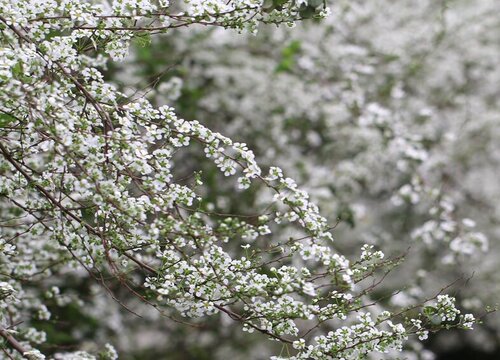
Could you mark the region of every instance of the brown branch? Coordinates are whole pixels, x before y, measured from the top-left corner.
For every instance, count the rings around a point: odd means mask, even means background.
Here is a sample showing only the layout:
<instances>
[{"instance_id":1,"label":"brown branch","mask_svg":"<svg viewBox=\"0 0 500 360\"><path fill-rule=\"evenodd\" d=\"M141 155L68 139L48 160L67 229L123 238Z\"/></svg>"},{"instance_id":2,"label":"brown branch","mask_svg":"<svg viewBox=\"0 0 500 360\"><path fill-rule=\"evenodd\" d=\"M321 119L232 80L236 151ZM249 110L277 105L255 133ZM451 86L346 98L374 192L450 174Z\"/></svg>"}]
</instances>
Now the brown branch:
<instances>
[{"instance_id":1,"label":"brown branch","mask_svg":"<svg viewBox=\"0 0 500 360\"><path fill-rule=\"evenodd\" d=\"M29 351L30 350L25 349L8 331L4 329L0 329L0 336L5 339L6 342L15 350L19 353L25 358L28 359L28 357L24 355L25 353Z\"/></svg>"}]
</instances>

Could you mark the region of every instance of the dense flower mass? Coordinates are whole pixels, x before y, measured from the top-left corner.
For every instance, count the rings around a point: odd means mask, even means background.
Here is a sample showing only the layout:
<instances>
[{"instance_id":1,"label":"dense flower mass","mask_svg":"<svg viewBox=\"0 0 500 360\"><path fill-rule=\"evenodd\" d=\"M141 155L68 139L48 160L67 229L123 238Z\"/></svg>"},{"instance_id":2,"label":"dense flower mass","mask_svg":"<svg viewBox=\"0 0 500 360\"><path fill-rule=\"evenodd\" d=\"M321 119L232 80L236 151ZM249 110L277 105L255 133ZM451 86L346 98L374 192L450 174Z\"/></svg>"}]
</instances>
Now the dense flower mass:
<instances>
[{"instance_id":1,"label":"dense flower mass","mask_svg":"<svg viewBox=\"0 0 500 360\"><path fill-rule=\"evenodd\" d=\"M197 36L215 27L217 34L236 32L256 33L258 24L292 25L305 18L321 19L330 13L323 1L227 1L203 0L178 2L138 0L90 1L7 0L0 2L0 251L0 335L4 340L4 358L118 359L115 347L102 341L89 345L84 332L106 333L109 327L117 331L124 325L110 315L103 324L87 321L88 328L56 336L58 326L72 328L63 317L97 318L116 307L143 322L170 321L179 333L183 327L201 328L215 316L239 326L240 330L268 340L275 359L355 359L402 350L442 328L472 328L475 318L457 308L455 298L444 293L444 283L430 296L415 293L413 302L399 306L380 299L391 297L391 291L373 295L390 271L402 263L402 257L387 257L372 244L358 244L356 254L341 253L342 241L332 239L336 224L320 213L313 197L286 174L299 172L283 158L286 171L272 163L259 164L249 144L233 140L202 121L183 119L171 105L181 95L182 81L177 76L160 85L154 96L167 104L157 105L138 87L130 94L108 78L121 67L117 60L134 61L127 55L132 46L149 47L153 35L184 27L186 36ZM271 102L281 111L248 105L225 75L216 76L215 90L200 107L209 118L211 110L250 106L252 112L273 120L268 133L249 143L273 142L274 118L287 113L280 126L294 128L293 118L309 111L320 126L334 126L321 121L330 110L339 116L339 136L358 129L360 149L372 142L374 147L352 162L341 159L336 177L331 183L339 192L360 185L374 156L388 150L392 156L384 161L395 164L399 175L389 179L391 190L390 203L400 207L422 204L422 214L435 215L412 230L412 236L430 244L434 238L450 244L449 263L487 249L487 239L469 218L457 218L452 199L425 181L423 175L432 170L418 167L430 158L426 137L413 133L403 107L394 110L362 96L363 76L374 72L374 67L367 63L339 88L322 89L320 100L336 100L334 107L318 108L311 98L303 97L304 104L283 103L283 97ZM322 68L311 64L322 56L312 52L301 59L302 73L292 74L298 47L293 42L282 52L278 71L300 89L300 80L322 85L330 66L350 66L351 57L365 57L366 48L345 46L338 51L348 60ZM245 206L224 210L217 191L233 194ZM333 134L306 129L306 142L313 147ZM395 99L405 90L395 83L389 95ZM431 109L417 108L423 122L432 115ZM254 88L256 96L269 95L258 83ZM349 111L358 113L354 125L347 120ZM240 132L259 126L255 123L241 126ZM271 36L267 44L272 47L278 41ZM218 68L209 64L210 71L218 75ZM194 77L202 71L193 64ZM345 211L355 212L354 202ZM228 104L220 104L219 92Z\"/></svg>"},{"instance_id":2,"label":"dense flower mass","mask_svg":"<svg viewBox=\"0 0 500 360\"><path fill-rule=\"evenodd\" d=\"M457 298L465 307L478 309L484 304L496 303L500 293L498 272L499 196L497 177L499 147L498 102L494 101L498 92L500 47L494 34L500 30L498 20L499 2L486 0L480 4L465 0L440 2L430 1L417 2L377 0L373 1L337 1L330 18L318 24L304 24L295 29L263 30L258 37L237 37L214 30L209 41L200 42L191 34L182 31L169 38L170 43L184 58L170 57L179 64L174 76L182 79L183 87L178 102L182 106L189 98L197 102L196 111L186 112L225 132L229 137L246 139L261 161L267 164L279 163L284 171L304 186L330 222L342 219L335 238L350 240L336 242L344 254L353 252L363 243L375 244L387 251L411 248L412 269L400 274L406 278L399 282L385 281L383 285L392 290L404 284L413 284L393 297L391 302L404 306L417 302L418 298L445 279L452 281L459 271L476 272L471 287ZM465 337L478 348L498 348L499 321L489 317L487 327ZM143 51L137 51L127 65L136 82L146 60ZM163 101L157 92L149 97L156 102ZM462 347L462 338L452 346ZM450 336L442 335L449 346ZM186 47L190 40L198 46ZM155 53L163 46L158 41Z\"/></svg>"}]
</instances>

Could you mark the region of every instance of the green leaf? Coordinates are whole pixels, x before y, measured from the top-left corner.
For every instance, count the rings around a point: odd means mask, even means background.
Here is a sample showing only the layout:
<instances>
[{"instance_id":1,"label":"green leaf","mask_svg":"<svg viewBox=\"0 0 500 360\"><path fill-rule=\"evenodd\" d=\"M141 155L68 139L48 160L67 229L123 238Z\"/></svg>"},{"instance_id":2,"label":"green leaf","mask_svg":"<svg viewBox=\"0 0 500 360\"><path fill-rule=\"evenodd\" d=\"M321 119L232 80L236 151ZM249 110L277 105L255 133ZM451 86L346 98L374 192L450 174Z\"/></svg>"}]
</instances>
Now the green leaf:
<instances>
[{"instance_id":1,"label":"green leaf","mask_svg":"<svg viewBox=\"0 0 500 360\"><path fill-rule=\"evenodd\" d=\"M299 10L299 14L302 19L308 19L313 17L316 13L316 7L307 5L302 5Z\"/></svg>"},{"instance_id":2,"label":"green leaf","mask_svg":"<svg viewBox=\"0 0 500 360\"><path fill-rule=\"evenodd\" d=\"M6 127L8 124L17 120L15 117L9 114L5 113L0 113L0 128Z\"/></svg>"},{"instance_id":3,"label":"green leaf","mask_svg":"<svg viewBox=\"0 0 500 360\"><path fill-rule=\"evenodd\" d=\"M282 51L282 60L277 66L275 71L278 73L281 72L291 71L295 64L295 56L299 53L301 49L301 45L300 41L295 40L289 43Z\"/></svg>"},{"instance_id":4,"label":"green leaf","mask_svg":"<svg viewBox=\"0 0 500 360\"><path fill-rule=\"evenodd\" d=\"M288 0L273 0L273 4L276 6L281 6L288 2Z\"/></svg>"},{"instance_id":5,"label":"green leaf","mask_svg":"<svg viewBox=\"0 0 500 360\"><path fill-rule=\"evenodd\" d=\"M23 71L22 64L21 62L18 62L13 66L12 71L12 72L15 77L19 77L23 75Z\"/></svg>"},{"instance_id":6,"label":"green leaf","mask_svg":"<svg viewBox=\"0 0 500 360\"><path fill-rule=\"evenodd\" d=\"M148 47L151 43L151 37L150 33L143 33L141 34L135 38L135 42L138 46L143 48Z\"/></svg>"},{"instance_id":7,"label":"green leaf","mask_svg":"<svg viewBox=\"0 0 500 360\"><path fill-rule=\"evenodd\" d=\"M432 317L434 315L438 312L437 308L436 308L433 306L425 306L423 309L423 313L428 317Z\"/></svg>"}]
</instances>

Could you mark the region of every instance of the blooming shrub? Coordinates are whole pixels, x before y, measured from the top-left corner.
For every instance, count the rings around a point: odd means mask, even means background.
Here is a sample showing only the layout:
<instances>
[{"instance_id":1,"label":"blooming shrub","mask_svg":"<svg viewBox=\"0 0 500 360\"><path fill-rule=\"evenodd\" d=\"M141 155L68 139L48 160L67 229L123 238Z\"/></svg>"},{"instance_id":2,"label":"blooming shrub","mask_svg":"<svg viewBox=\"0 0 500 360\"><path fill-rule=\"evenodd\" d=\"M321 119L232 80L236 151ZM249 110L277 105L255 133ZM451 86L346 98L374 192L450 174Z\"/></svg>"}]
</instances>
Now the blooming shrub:
<instances>
[{"instance_id":1,"label":"blooming shrub","mask_svg":"<svg viewBox=\"0 0 500 360\"><path fill-rule=\"evenodd\" d=\"M145 97L126 94L106 79L108 67L127 56L131 41L147 47L152 35L180 28L214 27L255 33L258 23L291 24L306 17L322 18L330 13L323 3L267 1L188 1L181 3L140 0L106 2L11 0L0 3L0 128L2 161L0 165L0 212L2 217L0 305L2 309L0 335L5 341L4 354L9 357L72 359L117 359L118 353L107 343L102 351L87 351L82 340L81 349L70 352L55 350L60 344L42 329L48 329L53 315L49 309L91 307L95 301L71 288L72 282L95 282L109 294L104 307L118 304L123 312L137 313L130 305L140 303L176 323L200 324L206 318L220 315L240 325L241 330L281 344L285 350L273 358L308 359L360 359L371 354L402 350L406 342L443 328L472 328L474 317L457 309L454 298L438 290L432 297L421 297L418 303L388 311L371 296L386 274L401 263L401 257L386 258L384 253L367 244L361 246L360 255L347 257L337 250L332 232L336 225L329 223L307 193L280 168L268 163L261 167L247 144L236 142L196 120L183 120L169 104L156 107ZM206 167L220 170L217 180L227 176L235 181L219 180L238 197L258 191L260 200L250 210L227 214L213 209L210 199L219 187L207 184ZM404 171L423 161L427 156L419 137L395 138L393 150L407 161L399 164ZM384 128L384 138L398 132L399 125L386 120L390 113L378 104L370 104L360 118L360 126ZM394 202L418 202L423 193L438 197L415 177L396 194ZM438 230L455 234L454 221L447 218L447 204L444 199L435 210L443 214ZM178 79L161 88L173 98L179 95ZM462 242L472 237L485 244L481 234L463 232ZM189 162L193 153L211 162ZM449 246L462 249L454 239Z\"/></svg>"},{"instance_id":2,"label":"blooming shrub","mask_svg":"<svg viewBox=\"0 0 500 360\"><path fill-rule=\"evenodd\" d=\"M177 64L159 84L184 82L176 106L188 116L203 118L205 123L235 139L245 139L263 164L277 164L304 187L331 223L342 220L335 231L337 238L350 240L337 242L335 246L345 254L352 254L364 243L375 244L388 252L402 251L411 245L409 267L399 273L399 282L389 278L380 286L394 289L409 285L391 300L400 305L415 304L420 296L446 281L453 281L459 271L474 273L474 281L457 297L466 307L478 309L485 304L496 303L499 295L497 268L498 204L499 195L496 171L498 167L498 104L494 101L499 77L497 62L500 50L496 41L498 2L486 1L478 5L468 1L424 2L419 3L382 1L337 1L332 16L317 24L307 23L292 29L262 29L257 36L236 36L216 30L207 38L188 32L179 32L153 44L152 53L160 52L166 42L174 50L167 62ZM498 319L489 317L487 330L468 333L466 338L482 349L498 346ZM129 74L143 74L148 52L139 47L126 64ZM219 206L245 206L264 197L258 193L245 204L228 192L217 199ZM149 68L150 73L159 73L166 63L159 61ZM162 102L160 94L152 90L148 95L153 101ZM197 103L193 109L184 105L190 101ZM127 84L127 80L118 73L119 82ZM462 337L454 346L463 346Z\"/></svg>"}]
</instances>

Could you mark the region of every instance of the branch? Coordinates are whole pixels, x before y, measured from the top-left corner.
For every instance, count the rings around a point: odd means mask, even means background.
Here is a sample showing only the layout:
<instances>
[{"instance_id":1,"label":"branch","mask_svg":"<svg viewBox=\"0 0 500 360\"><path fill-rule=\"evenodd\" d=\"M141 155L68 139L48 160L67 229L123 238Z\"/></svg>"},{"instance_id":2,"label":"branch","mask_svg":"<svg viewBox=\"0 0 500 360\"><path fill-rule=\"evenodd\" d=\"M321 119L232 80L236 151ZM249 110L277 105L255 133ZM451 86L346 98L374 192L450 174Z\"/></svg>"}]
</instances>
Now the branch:
<instances>
[{"instance_id":1,"label":"branch","mask_svg":"<svg viewBox=\"0 0 500 360\"><path fill-rule=\"evenodd\" d=\"M28 359L24 354L28 352L30 350L25 349L7 330L0 328L0 336L4 338L11 347L18 352L25 358Z\"/></svg>"}]
</instances>

